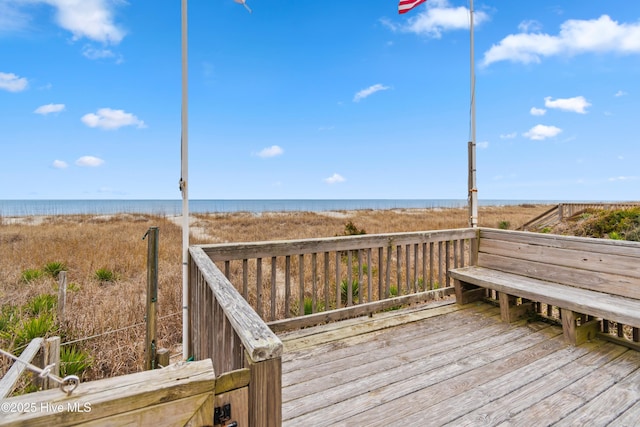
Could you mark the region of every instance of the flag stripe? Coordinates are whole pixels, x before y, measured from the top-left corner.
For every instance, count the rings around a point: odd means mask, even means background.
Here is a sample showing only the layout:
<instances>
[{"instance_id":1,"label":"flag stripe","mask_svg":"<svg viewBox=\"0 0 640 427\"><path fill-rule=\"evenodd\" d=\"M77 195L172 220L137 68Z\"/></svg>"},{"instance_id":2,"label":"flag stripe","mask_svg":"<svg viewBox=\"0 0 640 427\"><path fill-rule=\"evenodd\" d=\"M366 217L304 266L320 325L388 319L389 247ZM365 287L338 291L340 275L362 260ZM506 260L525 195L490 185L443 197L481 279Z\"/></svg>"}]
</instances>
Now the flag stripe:
<instances>
[{"instance_id":1,"label":"flag stripe","mask_svg":"<svg viewBox=\"0 0 640 427\"><path fill-rule=\"evenodd\" d=\"M400 0L399 3L398 10L399 14L403 14L409 11L415 7L427 1L425 0Z\"/></svg>"}]
</instances>

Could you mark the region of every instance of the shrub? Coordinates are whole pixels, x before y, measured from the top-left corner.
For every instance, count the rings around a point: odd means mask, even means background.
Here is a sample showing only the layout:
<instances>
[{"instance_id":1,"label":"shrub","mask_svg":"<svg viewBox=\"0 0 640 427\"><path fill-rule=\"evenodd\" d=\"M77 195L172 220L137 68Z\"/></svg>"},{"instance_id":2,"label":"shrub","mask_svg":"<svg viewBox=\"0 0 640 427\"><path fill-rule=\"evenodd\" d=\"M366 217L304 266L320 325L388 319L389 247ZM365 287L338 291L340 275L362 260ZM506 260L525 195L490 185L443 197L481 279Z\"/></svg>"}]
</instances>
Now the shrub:
<instances>
[{"instance_id":1,"label":"shrub","mask_svg":"<svg viewBox=\"0 0 640 427\"><path fill-rule=\"evenodd\" d=\"M23 283L29 283L39 279L43 276L43 272L41 270L37 269L28 269L23 271L21 275L21 279Z\"/></svg>"},{"instance_id":2,"label":"shrub","mask_svg":"<svg viewBox=\"0 0 640 427\"><path fill-rule=\"evenodd\" d=\"M68 375L74 375L79 376L92 365L93 361L88 352L78 349L74 346L67 347L65 346L61 348L60 363L60 374L62 378Z\"/></svg>"},{"instance_id":3,"label":"shrub","mask_svg":"<svg viewBox=\"0 0 640 427\"><path fill-rule=\"evenodd\" d=\"M52 312L57 303L57 297L53 295L47 294L41 294L31 299L25 306L25 311L29 314L34 316L38 316L42 314L46 314Z\"/></svg>"},{"instance_id":4,"label":"shrub","mask_svg":"<svg viewBox=\"0 0 640 427\"><path fill-rule=\"evenodd\" d=\"M112 282L116 281L116 274L112 271L105 268L102 268L95 271L95 278L99 280L101 282Z\"/></svg>"},{"instance_id":5,"label":"shrub","mask_svg":"<svg viewBox=\"0 0 640 427\"><path fill-rule=\"evenodd\" d=\"M312 314L313 310L313 301L311 297L305 297L304 302L304 315L307 315ZM316 300L316 312L319 312L324 311L324 302L320 300Z\"/></svg>"},{"instance_id":6,"label":"shrub","mask_svg":"<svg viewBox=\"0 0 640 427\"><path fill-rule=\"evenodd\" d=\"M39 337L44 337L52 334L56 331L54 319L52 313L43 313L36 317L24 320L21 325L14 329L14 346L17 348L21 348L27 345L33 339Z\"/></svg>"},{"instance_id":7,"label":"shrub","mask_svg":"<svg viewBox=\"0 0 640 427\"><path fill-rule=\"evenodd\" d=\"M67 269L66 265L64 263L60 262L50 262L46 264L44 268L44 272L56 279L61 271L66 271Z\"/></svg>"},{"instance_id":8,"label":"shrub","mask_svg":"<svg viewBox=\"0 0 640 427\"><path fill-rule=\"evenodd\" d=\"M0 310L0 337L6 339L10 339L15 326L18 322L19 318L19 312L17 307L9 305L4 305Z\"/></svg>"},{"instance_id":9,"label":"shrub","mask_svg":"<svg viewBox=\"0 0 640 427\"><path fill-rule=\"evenodd\" d=\"M345 225L344 235L348 236L351 235L362 235L366 234L366 232L363 228L359 229L352 221L348 221Z\"/></svg>"},{"instance_id":10,"label":"shrub","mask_svg":"<svg viewBox=\"0 0 640 427\"><path fill-rule=\"evenodd\" d=\"M510 227L510 222L505 220L503 220L498 223L498 227L499 229L508 230Z\"/></svg>"},{"instance_id":11,"label":"shrub","mask_svg":"<svg viewBox=\"0 0 640 427\"><path fill-rule=\"evenodd\" d=\"M343 305L346 305L348 302L348 294L349 296L348 289L349 283L345 278L341 283L341 300ZM351 281L352 290L351 294L352 298L351 297L353 304L357 303L359 295L359 284L357 280Z\"/></svg>"}]
</instances>

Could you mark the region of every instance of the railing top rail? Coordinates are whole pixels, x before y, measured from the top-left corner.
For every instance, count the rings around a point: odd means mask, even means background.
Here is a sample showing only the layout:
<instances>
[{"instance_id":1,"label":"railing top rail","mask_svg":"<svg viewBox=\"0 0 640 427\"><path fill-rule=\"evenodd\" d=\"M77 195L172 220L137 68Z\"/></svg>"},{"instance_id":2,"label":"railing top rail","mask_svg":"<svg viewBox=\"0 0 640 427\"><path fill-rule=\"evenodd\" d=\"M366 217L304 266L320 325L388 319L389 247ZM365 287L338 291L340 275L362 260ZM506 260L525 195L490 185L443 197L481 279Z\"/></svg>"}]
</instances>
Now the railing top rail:
<instances>
[{"instance_id":1,"label":"railing top rail","mask_svg":"<svg viewBox=\"0 0 640 427\"><path fill-rule=\"evenodd\" d=\"M215 297L242 343L252 361L257 362L278 358L282 355L283 345L280 340L251 307L248 303L216 266L202 248L195 246L189 248L190 254L209 286Z\"/></svg>"},{"instance_id":2,"label":"railing top rail","mask_svg":"<svg viewBox=\"0 0 640 427\"><path fill-rule=\"evenodd\" d=\"M471 228L415 232L377 234L291 240L259 242L248 242L198 245L213 261L223 261L247 258L267 258L275 256L280 256L337 251L354 250L366 248L385 247L396 245L424 243L454 239L467 239L476 237L476 232Z\"/></svg>"}]
</instances>

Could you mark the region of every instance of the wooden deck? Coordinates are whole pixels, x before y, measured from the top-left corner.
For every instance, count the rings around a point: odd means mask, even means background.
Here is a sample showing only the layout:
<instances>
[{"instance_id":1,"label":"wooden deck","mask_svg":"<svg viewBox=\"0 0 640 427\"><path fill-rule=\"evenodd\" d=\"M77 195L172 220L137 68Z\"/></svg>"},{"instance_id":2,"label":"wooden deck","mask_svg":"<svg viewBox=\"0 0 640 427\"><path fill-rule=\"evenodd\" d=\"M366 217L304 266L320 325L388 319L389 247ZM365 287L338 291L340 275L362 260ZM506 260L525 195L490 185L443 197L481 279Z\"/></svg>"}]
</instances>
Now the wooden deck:
<instances>
[{"instance_id":1,"label":"wooden deck","mask_svg":"<svg viewBox=\"0 0 640 427\"><path fill-rule=\"evenodd\" d=\"M517 426L550 425L629 426L640 425L640 353L615 344L597 340L575 347L564 344L561 327L541 322L507 324L500 321L499 309L483 302L462 306L442 302L423 307L397 311L280 334L284 347L282 362L282 413L284 426L371 426L510 425Z\"/></svg>"}]
</instances>

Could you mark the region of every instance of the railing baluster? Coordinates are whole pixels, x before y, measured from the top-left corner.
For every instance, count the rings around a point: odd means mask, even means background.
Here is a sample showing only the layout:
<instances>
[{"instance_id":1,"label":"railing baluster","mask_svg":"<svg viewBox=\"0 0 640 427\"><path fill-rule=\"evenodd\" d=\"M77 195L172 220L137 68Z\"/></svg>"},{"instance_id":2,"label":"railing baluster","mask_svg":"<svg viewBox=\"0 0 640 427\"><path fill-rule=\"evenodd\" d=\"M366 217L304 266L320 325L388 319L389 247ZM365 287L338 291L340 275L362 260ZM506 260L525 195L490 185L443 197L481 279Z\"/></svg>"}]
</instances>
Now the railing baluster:
<instances>
[{"instance_id":1,"label":"railing baluster","mask_svg":"<svg viewBox=\"0 0 640 427\"><path fill-rule=\"evenodd\" d=\"M315 313L317 310L317 254L314 252L311 259L312 267L312 313Z\"/></svg>"},{"instance_id":2,"label":"railing baluster","mask_svg":"<svg viewBox=\"0 0 640 427\"><path fill-rule=\"evenodd\" d=\"M329 283L329 253L324 251L324 285L325 311L330 309L329 301L330 296Z\"/></svg>"},{"instance_id":3,"label":"railing baluster","mask_svg":"<svg viewBox=\"0 0 640 427\"><path fill-rule=\"evenodd\" d=\"M391 267L391 261L392 255L391 257L392 249L391 245L390 243L387 247L386 269L385 286L385 298L389 298L390 292L390 287Z\"/></svg>"},{"instance_id":4,"label":"railing baluster","mask_svg":"<svg viewBox=\"0 0 640 427\"><path fill-rule=\"evenodd\" d=\"M437 287L438 289L443 287L443 274L442 270L443 260L442 252L443 247L443 243L442 241L438 241L438 278Z\"/></svg>"},{"instance_id":5,"label":"railing baluster","mask_svg":"<svg viewBox=\"0 0 640 427\"><path fill-rule=\"evenodd\" d=\"M262 287L262 258L256 258L256 285L257 313L262 319L263 317L262 294L263 290Z\"/></svg>"},{"instance_id":6,"label":"railing baluster","mask_svg":"<svg viewBox=\"0 0 640 427\"><path fill-rule=\"evenodd\" d=\"M336 285L335 283L336 289L336 308L340 309L341 305L341 266L340 251L336 251L336 257L335 255L336 263Z\"/></svg>"},{"instance_id":7,"label":"railing baluster","mask_svg":"<svg viewBox=\"0 0 640 427\"><path fill-rule=\"evenodd\" d=\"M244 258L242 261L243 276L242 289L242 294L244 298L244 299L248 301L248 269L249 271L248 264L248 259Z\"/></svg>"},{"instance_id":8,"label":"railing baluster","mask_svg":"<svg viewBox=\"0 0 640 427\"><path fill-rule=\"evenodd\" d=\"M396 248L396 280L398 295L402 295L402 276L401 278L402 270L402 245L397 245Z\"/></svg>"},{"instance_id":9,"label":"railing baluster","mask_svg":"<svg viewBox=\"0 0 640 427\"><path fill-rule=\"evenodd\" d=\"M372 272L373 268L372 263L372 248L367 248L367 302L371 302L372 300Z\"/></svg>"},{"instance_id":10,"label":"railing baluster","mask_svg":"<svg viewBox=\"0 0 640 427\"><path fill-rule=\"evenodd\" d=\"M353 279L352 281L353 275L352 256L352 252L350 249L347 253L347 279L346 277L347 285L347 291L346 300L347 298L346 305L347 307L353 305Z\"/></svg>"},{"instance_id":11,"label":"railing baluster","mask_svg":"<svg viewBox=\"0 0 640 427\"><path fill-rule=\"evenodd\" d=\"M363 299L363 271L362 254L362 250L358 249L357 251L358 263L358 303L362 305Z\"/></svg>"},{"instance_id":12,"label":"railing baluster","mask_svg":"<svg viewBox=\"0 0 640 427\"><path fill-rule=\"evenodd\" d=\"M379 246L378 251L378 300L384 300L384 278L383 280L384 272L384 248Z\"/></svg>"},{"instance_id":13,"label":"railing baluster","mask_svg":"<svg viewBox=\"0 0 640 427\"><path fill-rule=\"evenodd\" d=\"M453 243L453 249L454 253L453 258L454 264L454 268L458 268L459 266L458 244L459 242L458 240L454 240Z\"/></svg>"},{"instance_id":14,"label":"railing baluster","mask_svg":"<svg viewBox=\"0 0 640 427\"><path fill-rule=\"evenodd\" d=\"M302 315L305 313L304 308L304 301L305 297L304 292L305 288L304 259L304 254L300 254L298 258L299 258L299 266L298 264L299 272L299 300L299 311Z\"/></svg>"},{"instance_id":15,"label":"railing baluster","mask_svg":"<svg viewBox=\"0 0 640 427\"><path fill-rule=\"evenodd\" d=\"M451 286L450 282L450 278L448 274L446 274L446 272L448 272L450 268L450 253L451 241L446 241L445 243L445 287L449 287Z\"/></svg>"},{"instance_id":16,"label":"railing baluster","mask_svg":"<svg viewBox=\"0 0 640 427\"><path fill-rule=\"evenodd\" d=\"M429 242L429 289L432 290L434 289L434 261L435 263L434 256L434 250L435 246L434 242Z\"/></svg>"},{"instance_id":17,"label":"railing baluster","mask_svg":"<svg viewBox=\"0 0 640 427\"><path fill-rule=\"evenodd\" d=\"M427 243L425 242L423 243L422 244L422 285L421 290L423 291L427 290L428 283L427 274Z\"/></svg>"},{"instance_id":18,"label":"railing baluster","mask_svg":"<svg viewBox=\"0 0 640 427\"><path fill-rule=\"evenodd\" d=\"M411 246L412 245L408 244L405 247L405 281L406 285L407 293L408 294L412 293L411 282Z\"/></svg>"},{"instance_id":19,"label":"railing baluster","mask_svg":"<svg viewBox=\"0 0 640 427\"><path fill-rule=\"evenodd\" d=\"M291 297L291 258L288 254L285 258L285 317L290 317L291 309L290 305Z\"/></svg>"},{"instance_id":20,"label":"railing baluster","mask_svg":"<svg viewBox=\"0 0 640 427\"><path fill-rule=\"evenodd\" d=\"M418 288L418 264L419 248L418 244L414 244L413 271L413 293L417 292Z\"/></svg>"},{"instance_id":21,"label":"railing baluster","mask_svg":"<svg viewBox=\"0 0 640 427\"><path fill-rule=\"evenodd\" d=\"M276 311L277 291L276 274L277 268L276 263L277 259L274 255L271 260L271 320L276 320Z\"/></svg>"}]
</instances>

